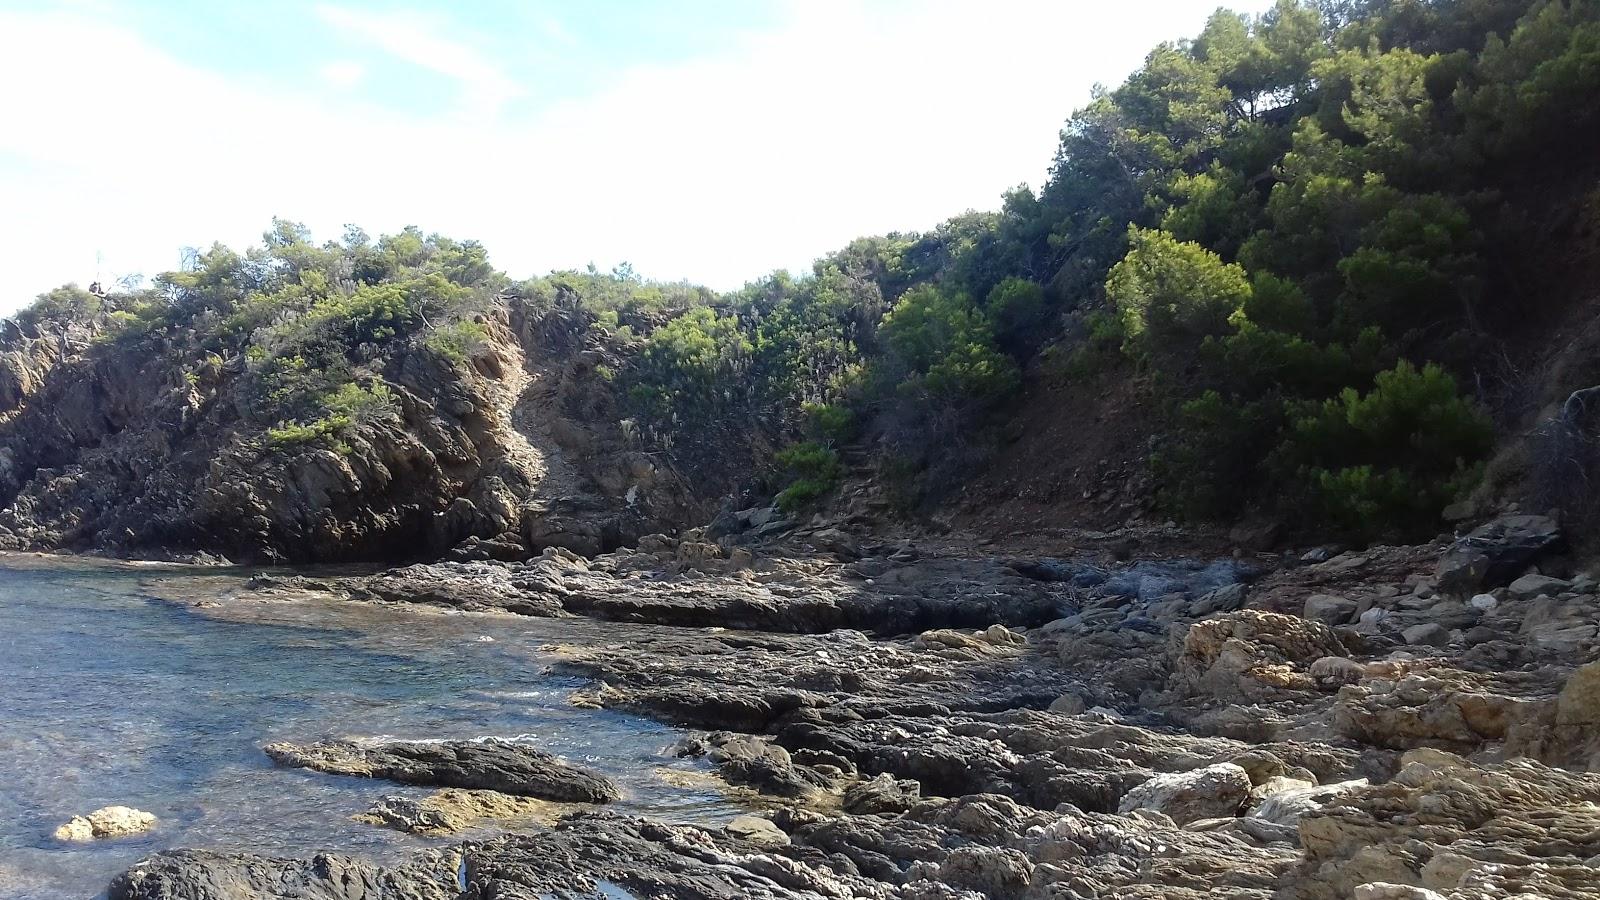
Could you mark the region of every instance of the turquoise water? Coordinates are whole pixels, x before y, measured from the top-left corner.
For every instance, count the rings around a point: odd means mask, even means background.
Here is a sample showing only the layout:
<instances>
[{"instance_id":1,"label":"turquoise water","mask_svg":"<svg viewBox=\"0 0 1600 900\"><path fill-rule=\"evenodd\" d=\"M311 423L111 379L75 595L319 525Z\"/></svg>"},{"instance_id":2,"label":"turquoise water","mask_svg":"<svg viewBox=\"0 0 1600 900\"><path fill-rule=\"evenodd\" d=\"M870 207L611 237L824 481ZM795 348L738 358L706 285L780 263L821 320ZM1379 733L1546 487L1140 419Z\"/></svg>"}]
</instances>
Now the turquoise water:
<instances>
[{"instance_id":1,"label":"turquoise water","mask_svg":"<svg viewBox=\"0 0 1600 900\"><path fill-rule=\"evenodd\" d=\"M720 793L681 786L696 764L672 758L675 730L637 717L571 707L565 698L584 682L547 674L543 643L614 643L626 625L428 612L328 601L239 599L243 573L175 574L169 570L26 558L0 558L0 897L33 900L93 897L118 872L153 850L180 846L245 849L292 856L330 848L387 860L437 841L350 821L383 794L424 795L426 790L274 767L258 748L268 741L339 737L452 738L523 736L545 749L619 779L626 795L617 808L687 821L721 821L737 812ZM117 803L158 815L158 829L140 837L81 845L59 844L49 833L72 816ZM198 610L193 603L213 598L221 605Z\"/></svg>"}]
</instances>

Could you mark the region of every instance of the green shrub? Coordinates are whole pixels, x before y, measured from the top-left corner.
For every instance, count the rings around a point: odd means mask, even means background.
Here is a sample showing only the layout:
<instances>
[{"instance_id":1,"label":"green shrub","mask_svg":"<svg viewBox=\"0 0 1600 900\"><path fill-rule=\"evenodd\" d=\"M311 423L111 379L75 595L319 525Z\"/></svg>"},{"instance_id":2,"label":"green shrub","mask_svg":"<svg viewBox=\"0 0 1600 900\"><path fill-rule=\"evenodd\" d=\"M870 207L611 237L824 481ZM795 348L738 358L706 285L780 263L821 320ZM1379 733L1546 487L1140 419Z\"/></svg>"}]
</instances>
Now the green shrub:
<instances>
[{"instance_id":1,"label":"green shrub","mask_svg":"<svg viewBox=\"0 0 1600 900\"><path fill-rule=\"evenodd\" d=\"M1224 263L1216 254L1195 243L1181 242L1162 230L1129 227L1129 253L1109 271L1105 285L1106 295L1120 314L1130 348L1146 358L1181 358L1203 338L1227 332L1230 318L1251 298L1251 283L1240 265Z\"/></svg>"},{"instance_id":2,"label":"green shrub","mask_svg":"<svg viewBox=\"0 0 1600 900\"><path fill-rule=\"evenodd\" d=\"M346 382L316 400L319 416L305 421L282 422L266 431L267 445L272 448L286 449L331 439L331 449L347 454L351 448L342 440L354 427L393 412L395 403L392 392L381 382L364 385L354 382Z\"/></svg>"},{"instance_id":3,"label":"green shrub","mask_svg":"<svg viewBox=\"0 0 1600 900\"><path fill-rule=\"evenodd\" d=\"M1221 519L1237 515L1259 487L1259 463L1272 446L1283 418L1282 404L1272 399L1243 401L1226 398L1215 391L1208 391L1197 398L1178 404L1165 445L1150 458L1163 505L1175 514L1188 519Z\"/></svg>"},{"instance_id":4,"label":"green shrub","mask_svg":"<svg viewBox=\"0 0 1600 900\"><path fill-rule=\"evenodd\" d=\"M813 402L802 403L802 413L804 417L804 432L815 441L834 443L847 443L855 437L857 429L857 423L855 415L849 408L839 405Z\"/></svg>"},{"instance_id":5,"label":"green shrub","mask_svg":"<svg viewBox=\"0 0 1600 900\"><path fill-rule=\"evenodd\" d=\"M1439 511L1475 480L1479 465L1492 447L1493 429L1488 417L1470 400L1459 395L1454 379L1435 364L1419 368L1405 361L1375 376L1373 388L1364 395L1349 387L1327 402L1298 404L1275 462L1310 508L1328 517L1333 525L1351 535L1368 538L1426 536L1437 526Z\"/></svg>"},{"instance_id":6,"label":"green shrub","mask_svg":"<svg viewBox=\"0 0 1600 900\"><path fill-rule=\"evenodd\" d=\"M101 298L75 284L68 284L39 295L31 305L16 314L17 320L26 324L36 325L46 321L63 321L88 319L98 313L102 307Z\"/></svg>"},{"instance_id":7,"label":"green shrub","mask_svg":"<svg viewBox=\"0 0 1600 900\"><path fill-rule=\"evenodd\" d=\"M778 506L787 512L795 512L806 508L836 488L843 474L843 468L835 450L815 442L805 442L786 447L775 456L775 462L790 480L789 485L776 496Z\"/></svg>"},{"instance_id":8,"label":"green shrub","mask_svg":"<svg viewBox=\"0 0 1600 900\"><path fill-rule=\"evenodd\" d=\"M433 328L424 338L423 345L432 352L458 366L464 363L476 348L483 342L487 334L485 327L480 323L469 320L458 320L453 322Z\"/></svg>"},{"instance_id":9,"label":"green shrub","mask_svg":"<svg viewBox=\"0 0 1600 900\"><path fill-rule=\"evenodd\" d=\"M1020 358L1032 355L1042 343L1042 332L1048 312L1044 291L1039 285L1021 278L1010 277L1003 280L990 291L985 300L984 311L998 344L1014 356Z\"/></svg>"},{"instance_id":10,"label":"green shrub","mask_svg":"<svg viewBox=\"0 0 1600 900\"><path fill-rule=\"evenodd\" d=\"M1013 392L1021 381L1014 363L995 347L990 326L965 293L948 293L930 285L909 290L885 317L879 329L879 337L891 355L889 376L897 380L897 390L903 396L921 397L940 407L985 407Z\"/></svg>"}]
</instances>

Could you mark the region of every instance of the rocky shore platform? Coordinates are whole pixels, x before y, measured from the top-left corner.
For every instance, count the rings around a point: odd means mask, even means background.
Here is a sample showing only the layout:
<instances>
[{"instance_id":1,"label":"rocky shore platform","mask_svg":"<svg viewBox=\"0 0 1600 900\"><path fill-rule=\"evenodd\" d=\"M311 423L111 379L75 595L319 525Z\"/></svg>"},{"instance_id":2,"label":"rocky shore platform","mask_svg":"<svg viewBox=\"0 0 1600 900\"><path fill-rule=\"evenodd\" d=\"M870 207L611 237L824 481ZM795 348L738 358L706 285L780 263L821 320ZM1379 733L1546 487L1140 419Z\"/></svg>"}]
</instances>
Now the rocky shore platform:
<instances>
[{"instance_id":1,"label":"rocky shore platform","mask_svg":"<svg viewBox=\"0 0 1600 900\"><path fill-rule=\"evenodd\" d=\"M528 562L441 562L346 579L257 578L257 592L327 592L352 599L677 625L613 647L554 647L561 670L591 680L571 702L638 713L694 730L676 752L701 757L766 811L711 828L632 818L590 806L547 827L420 853L401 866L381 867L338 853L297 860L179 849L148 857L110 885L109 900L490 900L494 898L898 898L902 900L1222 898L1301 900L1467 900L1600 897L1600 584L1561 556L1560 531L1543 517L1511 516L1436 544L1342 552L1326 547L1282 558L1140 559L1126 549L1050 557L981 556L950 541L876 542L846 526L813 527L771 544L697 531L588 559L556 549ZM539 755L491 760L502 776L532 761L531 785L454 776L462 754L506 754L492 741L486 750L428 746L276 748L286 762L432 784L601 802L608 785L549 767Z\"/></svg>"}]
</instances>

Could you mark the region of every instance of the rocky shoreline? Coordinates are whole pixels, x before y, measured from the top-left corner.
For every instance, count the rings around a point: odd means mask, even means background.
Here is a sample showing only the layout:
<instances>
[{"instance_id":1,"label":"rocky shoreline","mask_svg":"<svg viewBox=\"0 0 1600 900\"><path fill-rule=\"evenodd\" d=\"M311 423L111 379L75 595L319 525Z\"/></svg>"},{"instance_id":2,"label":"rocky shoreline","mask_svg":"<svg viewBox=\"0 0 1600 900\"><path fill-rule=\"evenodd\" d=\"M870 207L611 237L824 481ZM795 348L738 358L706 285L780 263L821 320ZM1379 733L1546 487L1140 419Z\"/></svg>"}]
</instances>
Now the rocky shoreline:
<instances>
[{"instance_id":1,"label":"rocky shoreline","mask_svg":"<svg viewBox=\"0 0 1600 900\"><path fill-rule=\"evenodd\" d=\"M423 853L402 867L382 868L336 854L298 861L184 850L157 854L115 880L110 900L230 898L752 897L995 898L1468 898L1600 896L1600 770L1600 601L1595 582L1562 560L1553 522L1512 516L1450 542L1339 553L1324 548L1286 560L1118 561L1131 553L978 558L953 541L880 541L847 526L818 527L775 544L697 531L588 559L556 548L529 562L450 562L343 579L256 578L251 589L268 595L312 591L365 600L685 626L614 647L557 647L561 670L593 680L572 702L637 713L698 730L677 752L706 758L727 783L760 796L769 813L712 830L583 809L535 831ZM312 749L338 770L450 787L506 789L508 782L438 774L467 754L508 752L494 742L476 750L449 746ZM550 799L604 801L604 787L551 797L547 772L536 792ZM582 780L556 770L563 787Z\"/></svg>"}]
</instances>

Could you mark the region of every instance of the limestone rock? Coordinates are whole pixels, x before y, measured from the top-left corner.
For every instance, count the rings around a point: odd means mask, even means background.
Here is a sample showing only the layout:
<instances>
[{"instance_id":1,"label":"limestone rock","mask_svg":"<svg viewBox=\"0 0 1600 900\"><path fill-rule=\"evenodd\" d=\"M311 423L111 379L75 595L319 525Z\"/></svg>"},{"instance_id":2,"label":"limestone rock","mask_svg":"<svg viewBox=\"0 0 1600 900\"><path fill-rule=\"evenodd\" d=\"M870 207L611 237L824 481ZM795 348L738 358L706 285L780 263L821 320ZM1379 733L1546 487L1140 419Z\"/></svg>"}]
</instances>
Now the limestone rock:
<instances>
[{"instance_id":1,"label":"limestone rock","mask_svg":"<svg viewBox=\"0 0 1600 900\"><path fill-rule=\"evenodd\" d=\"M790 838L769 819L764 817L751 815L736 816L725 826L725 830L730 834L749 843L764 846L782 846L790 843Z\"/></svg>"},{"instance_id":2,"label":"limestone rock","mask_svg":"<svg viewBox=\"0 0 1600 900\"><path fill-rule=\"evenodd\" d=\"M1280 699L1295 692L1315 691L1317 685L1305 670L1312 661L1328 656L1348 656L1347 650L1328 626L1296 617L1255 610L1243 610L1191 625L1183 639L1174 670L1175 681L1186 690L1224 700L1258 701Z\"/></svg>"},{"instance_id":3,"label":"limestone rock","mask_svg":"<svg viewBox=\"0 0 1600 900\"><path fill-rule=\"evenodd\" d=\"M547 801L482 790L445 789L421 799L392 795L380 798L364 814L354 817L359 821L413 833L434 834L451 834L485 820L510 821L553 821L560 807Z\"/></svg>"},{"instance_id":4,"label":"limestone rock","mask_svg":"<svg viewBox=\"0 0 1600 900\"><path fill-rule=\"evenodd\" d=\"M56 829L53 835L57 840L79 842L100 839L124 837L142 833L155 827L158 819L153 814L125 806L111 806L98 809L85 816L76 816Z\"/></svg>"},{"instance_id":5,"label":"limestone rock","mask_svg":"<svg viewBox=\"0 0 1600 900\"><path fill-rule=\"evenodd\" d=\"M1231 763L1219 763L1187 772L1160 774L1127 792L1119 804L1119 812L1126 813L1141 809L1154 810L1165 814L1180 825L1200 819L1235 815L1251 791L1250 777L1244 769Z\"/></svg>"},{"instance_id":6,"label":"limestone rock","mask_svg":"<svg viewBox=\"0 0 1600 900\"><path fill-rule=\"evenodd\" d=\"M1408 755L1408 763L1392 781L1360 788L1320 810L1304 815L1299 826L1306 857L1284 900L1332 900L1351 895L1358 886L1374 882L1390 882L1450 893L1471 883L1499 884L1500 890L1461 894L1466 897L1502 897L1526 892L1542 896L1591 897L1595 876L1581 863L1600 850L1600 776L1572 774L1523 759L1483 768L1464 762L1439 767L1434 759Z\"/></svg>"}]
</instances>

